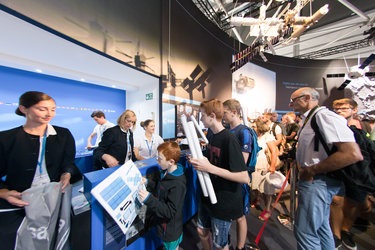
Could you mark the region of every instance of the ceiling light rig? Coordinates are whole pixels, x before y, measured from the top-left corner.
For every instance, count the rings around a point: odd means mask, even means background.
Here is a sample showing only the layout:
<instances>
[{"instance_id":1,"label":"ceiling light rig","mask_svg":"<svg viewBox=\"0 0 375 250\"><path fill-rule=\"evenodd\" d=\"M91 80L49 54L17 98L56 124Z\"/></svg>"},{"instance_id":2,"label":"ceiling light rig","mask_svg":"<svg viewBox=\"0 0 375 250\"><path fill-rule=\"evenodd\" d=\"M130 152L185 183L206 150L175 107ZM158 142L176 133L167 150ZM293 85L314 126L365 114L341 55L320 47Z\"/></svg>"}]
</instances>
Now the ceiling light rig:
<instances>
[{"instance_id":1,"label":"ceiling light rig","mask_svg":"<svg viewBox=\"0 0 375 250\"><path fill-rule=\"evenodd\" d=\"M292 9L290 7L292 1L288 1L288 3L283 10L281 5L276 11L272 17L266 17L266 12L273 0L270 0L267 5L261 4L259 18L245 17L232 17L230 21L231 25L236 26L250 26L250 31L248 35L256 37L250 46L235 55L233 62L230 66L232 72L236 71L259 54L265 62L267 60L262 51L269 50L275 55L274 45L278 44L287 45L292 43L306 30L328 13L329 9L327 4L323 6L311 16L300 16L299 13L311 0L297 0L296 6Z\"/></svg>"}]
</instances>

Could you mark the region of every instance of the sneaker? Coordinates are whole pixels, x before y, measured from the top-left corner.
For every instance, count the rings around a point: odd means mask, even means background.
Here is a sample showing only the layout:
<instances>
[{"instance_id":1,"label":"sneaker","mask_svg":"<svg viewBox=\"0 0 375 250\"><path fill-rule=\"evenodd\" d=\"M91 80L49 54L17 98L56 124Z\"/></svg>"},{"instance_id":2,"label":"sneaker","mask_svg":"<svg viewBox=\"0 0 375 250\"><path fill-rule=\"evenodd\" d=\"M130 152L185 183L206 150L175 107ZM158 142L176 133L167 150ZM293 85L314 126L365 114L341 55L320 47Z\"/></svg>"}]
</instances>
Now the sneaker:
<instances>
[{"instance_id":1,"label":"sneaker","mask_svg":"<svg viewBox=\"0 0 375 250\"><path fill-rule=\"evenodd\" d=\"M351 232L341 231L341 236L342 244L347 248L351 250L356 250L357 248L357 246L354 240L353 239L353 234Z\"/></svg>"},{"instance_id":2,"label":"sneaker","mask_svg":"<svg viewBox=\"0 0 375 250\"><path fill-rule=\"evenodd\" d=\"M338 250L342 245L342 240L340 239L335 235L332 236L334 236L335 250Z\"/></svg>"},{"instance_id":3,"label":"sneaker","mask_svg":"<svg viewBox=\"0 0 375 250\"><path fill-rule=\"evenodd\" d=\"M290 223L290 218L288 216L281 214L277 216L278 220L283 226L292 231L293 231L293 226L291 222Z\"/></svg>"}]
</instances>

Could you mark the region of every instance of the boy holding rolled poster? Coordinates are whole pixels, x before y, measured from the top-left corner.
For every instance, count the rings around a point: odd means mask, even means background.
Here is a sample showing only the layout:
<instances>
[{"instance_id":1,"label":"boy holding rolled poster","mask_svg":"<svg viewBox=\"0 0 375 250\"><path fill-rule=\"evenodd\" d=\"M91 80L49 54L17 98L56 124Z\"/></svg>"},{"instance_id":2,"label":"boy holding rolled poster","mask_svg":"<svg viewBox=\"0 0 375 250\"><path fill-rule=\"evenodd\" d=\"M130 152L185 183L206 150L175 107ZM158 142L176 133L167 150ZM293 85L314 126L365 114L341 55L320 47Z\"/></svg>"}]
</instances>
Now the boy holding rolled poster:
<instances>
[{"instance_id":1,"label":"boy holding rolled poster","mask_svg":"<svg viewBox=\"0 0 375 250\"><path fill-rule=\"evenodd\" d=\"M183 166L178 163L181 152L177 143L169 141L163 143L158 146L158 163L161 169L161 180L156 183L149 182L147 186L157 191L158 197L153 196L147 191L143 190L139 190L139 196L142 203L146 204L148 209L154 213L157 221L156 222L157 234L162 240L166 250L173 250L178 249L183 237L183 209L186 190L186 179ZM146 182L145 177L142 182Z\"/></svg>"},{"instance_id":2,"label":"boy holding rolled poster","mask_svg":"<svg viewBox=\"0 0 375 250\"><path fill-rule=\"evenodd\" d=\"M223 103L216 99L211 99L213 100L201 102L200 108L202 115L201 121L203 122L204 126L211 129L213 133L208 139L209 143L205 159L191 159L190 162L194 167L197 170L209 173L215 192L217 199L217 203L212 204L209 199L202 195L198 213L197 229L204 249L212 249L212 243L218 249L228 249L228 235L232 220L235 220L243 215L243 209L242 192L240 183L249 183L249 178L238 141L236 137L228 130L224 128L221 122L223 115ZM213 233L210 232L211 227Z\"/></svg>"}]
</instances>

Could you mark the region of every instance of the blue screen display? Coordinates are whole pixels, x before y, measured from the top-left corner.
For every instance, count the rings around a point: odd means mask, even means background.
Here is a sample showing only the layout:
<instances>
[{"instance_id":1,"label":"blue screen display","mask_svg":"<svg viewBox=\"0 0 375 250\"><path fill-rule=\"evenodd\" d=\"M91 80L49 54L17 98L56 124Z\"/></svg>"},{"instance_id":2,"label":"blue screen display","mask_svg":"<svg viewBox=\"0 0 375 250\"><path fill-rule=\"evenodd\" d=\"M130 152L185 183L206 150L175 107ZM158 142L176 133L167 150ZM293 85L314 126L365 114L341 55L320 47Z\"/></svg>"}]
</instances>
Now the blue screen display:
<instances>
[{"instance_id":1,"label":"blue screen display","mask_svg":"<svg viewBox=\"0 0 375 250\"><path fill-rule=\"evenodd\" d=\"M107 120L115 124L117 119L126 107L126 92L122 90L105 87L67 79L26 71L0 66L0 79L1 83L0 100L0 131L5 130L23 125L25 121L24 117L16 115L15 111L18 106L18 101L21 94L27 91L41 91L51 96L56 101L56 115L52 120L50 124L68 128L75 138L77 155L88 153L85 149L89 135L93 132L94 127L97 125L90 115L95 110L103 110ZM96 142L94 137L93 143Z\"/></svg>"},{"instance_id":2,"label":"blue screen display","mask_svg":"<svg viewBox=\"0 0 375 250\"><path fill-rule=\"evenodd\" d=\"M166 139L174 138L176 137L175 133L175 129L176 123L175 124L176 114L175 105L173 104L166 103L162 103L163 114L162 133L163 138Z\"/></svg>"}]
</instances>

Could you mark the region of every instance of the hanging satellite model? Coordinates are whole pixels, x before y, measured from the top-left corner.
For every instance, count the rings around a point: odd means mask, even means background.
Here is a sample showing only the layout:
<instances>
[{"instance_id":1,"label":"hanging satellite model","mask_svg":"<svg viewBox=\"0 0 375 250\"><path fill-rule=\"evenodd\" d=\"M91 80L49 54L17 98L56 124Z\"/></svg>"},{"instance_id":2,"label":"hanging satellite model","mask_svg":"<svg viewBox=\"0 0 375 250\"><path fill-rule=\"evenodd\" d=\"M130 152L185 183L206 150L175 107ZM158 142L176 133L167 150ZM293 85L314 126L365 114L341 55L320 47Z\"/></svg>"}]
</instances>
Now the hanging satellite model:
<instances>
[{"instance_id":1,"label":"hanging satellite model","mask_svg":"<svg viewBox=\"0 0 375 250\"><path fill-rule=\"evenodd\" d=\"M343 90L352 80L360 78L372 76L375 76L375 72L369 72L369 65L375 58L375 54L371 54L361 65L357 65L349 68L345 60L346 65L348 73L327 74L327 78L335 78L344 77L345 81L339 86L338 90ZM367 80L364 78L365 82Z\"/></svg>"},{"instance_id":2,"label":"hanging satellite model","mask_svg":"<svg viewBox=\"0 0 375 250\"><path fill-rule=\"evenodd\" d=\"M293 42L307 29L329 12L328 3L322 7L311 16L298 16L303 7L309 2L314 0L297 0L296 6L292 9L290 9L291 1L289 1L286 7L281 11L282 5L278 8L272 17L266 18L266 12L273 0L270 0L267 5L263 4L260 8L260 13L259 18L245 17L232 17L230 20L231 25L236 26L250 26L250 30L249 35L256 37L250 46L234 56L234 61L230 67L233 72L240 68L254 57L259 54L265 62L267 59L262 52L269 49L274 55L275 53L273 46L279 43L284 44L289 44Z\"/></svg>"},{"instance_id":3,"label":"hanging satellite model","mask_svg":"<svg viewBox=\"0 0 375 250\"><path fill-rule=\"evenodd\" d=\"M236 92L242 94L247 93L247 91L254 88L255 86L255 82L253 78L240 74L237 80L235 80L236 86Z\"/></svg>"}]
</instances>

